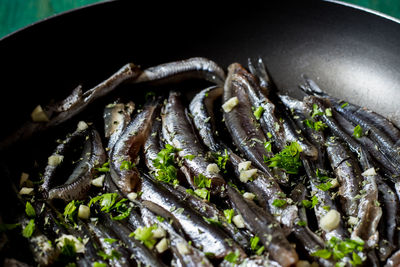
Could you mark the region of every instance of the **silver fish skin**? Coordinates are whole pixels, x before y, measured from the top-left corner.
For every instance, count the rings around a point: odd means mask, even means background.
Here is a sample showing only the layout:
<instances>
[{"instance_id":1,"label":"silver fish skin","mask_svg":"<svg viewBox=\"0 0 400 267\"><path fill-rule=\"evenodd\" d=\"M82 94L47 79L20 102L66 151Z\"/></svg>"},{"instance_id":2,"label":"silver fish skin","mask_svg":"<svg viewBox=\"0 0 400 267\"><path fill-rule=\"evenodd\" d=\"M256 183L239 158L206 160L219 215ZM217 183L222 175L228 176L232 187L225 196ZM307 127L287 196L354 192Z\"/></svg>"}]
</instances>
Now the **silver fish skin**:
<instances>
[{"instance_id":1,"label":"silver fish skin","mask_svg":"<svg viewBox=\"0 0 400 267\"><path fill-rule=\"evenodd\" d=\"M214 104L217 98L222 97L223 91L223 87L214 86L205 89L196 94L190 103L189 107L190 113L193 118L193 122L200 136L204 143L211 151L216 152L221 151L221 147L219 145L215 140L214 135L216 135L215 122L215 117L213 111Z\"/></svg>"},{"instance_id":2,"label":"silver fish skin","mask_svg":"<svg viewBox=\"0 0 400 267\"><path fill-rule=\"evenodd\" d=\"M255 76L258 80L259 85L262 89L265 96L268 96L269 92L274 90L275 86L272 81L268 73L265 65L261 57L260 57L255 60L255 64L252 59L248 57L248 67L251 74Z\"/></svg>"},{"instance_id":3,"label":"silver fish skin","mask_svg":"<svg viewBox=\"0 0 400 267\"><path fill-rule=\"evenodd\" d=\"M351 153L339 141L332 138L328 138L326 150L331 166L340 185L339 188L339 195L342 205L344 213L349 216L357 217L358 208L358 204L359 200L356 196L360 194L362 186L363 179L357 161L353 157Z\"/></svg>"},{"instance_id":4,"label":"silver fish skin","mask_svg":"<svg viewBox=\"0 0 400 267\"><path fill-rule=\"evenodd\" d=\"M73 90L71 94L64 99L56 103L47 105L43 109L47 115L49 121L45 122L39 122L27 121L18 129L12 134L3 140L0 144L0 150L6 149L16 142L26 140L34 135L54 127L63 123L74 117L89 106L93 102L97 99L109 93L119 86L121 84L135 79L143 72L136 65L129 63L122 67L108 78L94 87L84 92L82 91L82 87L80 86Z\"/></svg>"},{"instance_id":5,"label":"silver fish skin","mask_svg":"<svg viewBox=\"0 0 400 267\"><path fill-rule=\"evenodd\" d=\"M136 159L140 150L143 146L150 133L152 127L152 123L159 114L160 110L160 103L157 101L152 101L145 105L143 111L137 114L131 122L126 128L114 146L110 154L110 173L114 182L125 195L134 190L139 180L139 174L137 169L135 166L125 169L120 167L123 162L128 162L131 164L136 164Z\"/></svg>"},{"instance_id":6,"label":"silver fish skin","mask_svg":"<svg viewBox=\"0 0 400 267\"><path fill-rule=\"evenodd\" d=\"M285 194L282 190L279 185L276 181L274 177L270 176L259 170L257 172L253 179L248 181L244 183L244 187L249 191L255 194L261 207L262 207L271 214L273 214L276 220L289 229L293 229L292 228L297 217L298 210L296 206L291 204L291 199L287 198ZM240 181L240 172L237 167L239 163L247 161L237 155L231 150L227 147L228 154L232 163L237 180ZM276 199L286 200L287 204L284 209L277 207L273 204Z\"/></svg>"},{"instance_id":7,"label":"silver fish skin","mask_svg":"<svg viewBox=\"0 0 400 267\"><path fill-rule=\"evenodd\" d=\"M217 259L223 258L231 252L239 251L241 259L245 257L245 253L241 247L235 242L224 232L220 228L205 221L203 217L183 202L173 195L168 192L162 185L154 181L149 177L145 175L142 175L142 191L141 199L144 206L148 208L153 212L164 217L172 219L184 233L186 237L192 241L194 246L206 253L213 253Z\"/></svg>"},{"instance_id":8,"label":"silver fish skin","mask_svg":"<svg viewBox=\"0 0 400 267\"><path fill-rule=\"evenodd\" d=\"M198 249L194 247L175 231L171 224L166 220L160 221L155 214L148 209L142 206L141 211L142 217L147 227L154 225L156 223L160 227L165 230L168 234L168 239L170 243L171 249L174 255L175 255L181 266L198 266L209 267L213 266L203 252ZM179 246L183 246L188 248L189 253L182 253L179 248Z\"/></svg>"},{"instance_id":9,"label":"silver fish skin","mask_svg":"<svg viewBox=\"0 0 400 267\"><path fill-rule=\"evenodd\" d=\"M400 265L400 250L397 251L393 254L391 256L388 260L387 258L386 265L385 263L384 267L396 267Z\"/></svg>"},{"instance_id":10,"label":"silver fish skin","mask_svg":"<svg viewBox=\"0 0 400 267\"><path fill-rule=\"evenodd\" d=\"M293 266L298 260L298 255L287 239L282 229L272 215L259 207L253 201L246 201L238 191L232 187L228 186L227 190L230 201L235 210L243 217L245 226L252 232L259 237L261 242L269 253L272 259L283 266Z\"/></svg>"},{"instance_id":11,"label":"silver fish skin","mask_svg":"<svg viewBox=\"0 0 400 267\"><path fill-rule=\"evenodd\" d=\"M107 147L111 150L123 132L124 130L131 120L131 116L135 108L135 104L132 102L125 104L118 102L112 103L107 105L104 110L103 114L104 124L104 129L105 137L108 138L108 143Z\"/></svg>"},{"instance_id":12,"label":"silver fish skin","mask_svg":"<svg viewBox=\"0 0 400 267\"><path fill-rule=\"evenodd\" d=\"M231 111L223 113L225 124L236 146L245 156L248 159L261 170L267 173L271 173L268 167L264 162L264 156L270 157L274 156L271 152L267 152L264 146L266 139L260 126L253 114L249 97L243 83L245 83L244 79L235 72L238 70L236 63L228 67L228 75L224 86L223 103L234 97L238 97L238 103Z\"/></svg>"},{"instance_id":13,"label":"silver fish skin","mask_svg":"<svg viewBox=\"0 0 400 267\"><path fill-rule=\"evenodd\" d=\"M64 143L59 145L53 155L63 155L66 151L74 139L87 137L87 140L84 140L84 146L81 155L81 160L75 167L73 171L62 185L55 186L51 186L56 175L57 170L62 163L56 166L49 164L46 166L45 173L45 182L42 184L41 189L46 197L50 199L58 198L66 201L70 201L76 199L81 199L85 198L87 193L90 188L92 179L95 173L95 167L102 165L106 159L106 155L102 145L101 139L99 133L94 129L88 129L84 130L76 130Z\"/></svg>"},{"instance_id":14,"label":"silver fish skin","mask_svg":"<svg viewBox=\"0 0 400 267\"><path fill-rule=\"evenodd\" d=\"M145 162L146 166L148 167L150 171L156 172L158 170L157 169L154 165L154 161L157 157L157 155L162 149L161 144L162 146L162 125L161 118L157 117L153 123L153 124L150 135L149 135L144 144L143 150Z\"/></svg>"},{"instance_id":15,"label":"silver fish skin","mask_svg":"<svg viewBox=\"0 0 400 267\"><path fill-rule=\"evenodd\" d=\"M330 210L334 210L338 211L339 210L336 205L332 200L329 190L325 192L317 187L320 183L316 175L315 167L312 162L306 159L303 159L302 162L310 183L311 189L314 194L318 199L318 203L315 205L314 209L319 225L321 220L328 212L324 207L329 206ZM333 237L340 238L338 239L343 240L348 237L348 234L344 227L344 223L341 218L339 225L334 229L328 232L324 232L323 235L325 241L329 241Z\"/></svg>"},{"instance_id":16,"label":"silver fish skin","mask_svg":"<svg viewBox=\"0 0 400 267\"><path fill-rule=\"evenodd\" d=\"M164 110L162 113L162 127L163 135L167 143L180 150L177 155L182 159L183 165L182 169L188 182L192 188L197 189L197 186L194 182L194 176L204 175L206 178L211 179L211 188L210 192L214 195L224 195L224 190L225 181L221 174L212 172L207 169L208 165L214 163L211 159L206 158L208 151L198 139L188 118L179 93L177 92L170 92L169 98ZM187 156L195 156L193 159L187 158Z\"/></svg>"},{"instance_id":17,"label":"silver fish skin","mask_svg":"<svg viewBox=\"0 0 400 267\"><path fill-rule=\"evenodd\" d=\"M181 81L181 80L191 78L200 78L209 81L218 85L223 85L225 78L225 74L222 68L218 66L215 62L209 59L201 57L194 57L188 59L166 63L145 69L133 82L136 83L148 82L157 83L161 83Z\"/></svg>"}]
</instances>

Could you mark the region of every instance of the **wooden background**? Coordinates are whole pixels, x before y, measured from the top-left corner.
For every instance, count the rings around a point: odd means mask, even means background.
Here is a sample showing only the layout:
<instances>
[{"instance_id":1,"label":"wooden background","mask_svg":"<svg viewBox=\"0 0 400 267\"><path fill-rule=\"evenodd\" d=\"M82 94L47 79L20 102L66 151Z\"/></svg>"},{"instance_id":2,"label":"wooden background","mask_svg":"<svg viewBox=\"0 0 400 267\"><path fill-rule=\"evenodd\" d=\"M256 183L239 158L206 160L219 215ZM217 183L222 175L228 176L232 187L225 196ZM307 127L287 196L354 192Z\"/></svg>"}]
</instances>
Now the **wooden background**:
<instances>
[{"instance_id":1,"label":"wooden background","mask_svg":"<svg viewBox=\"0 0 400 267\"><path fill-rule=\"evenodd\" d=\"M34 22L58 13L93 3L104 1L105 0L0 0L0 38ZM400 19L400 0L346 0L343 2L347 2L372 9Z\"/></svg>"}]
</instances>

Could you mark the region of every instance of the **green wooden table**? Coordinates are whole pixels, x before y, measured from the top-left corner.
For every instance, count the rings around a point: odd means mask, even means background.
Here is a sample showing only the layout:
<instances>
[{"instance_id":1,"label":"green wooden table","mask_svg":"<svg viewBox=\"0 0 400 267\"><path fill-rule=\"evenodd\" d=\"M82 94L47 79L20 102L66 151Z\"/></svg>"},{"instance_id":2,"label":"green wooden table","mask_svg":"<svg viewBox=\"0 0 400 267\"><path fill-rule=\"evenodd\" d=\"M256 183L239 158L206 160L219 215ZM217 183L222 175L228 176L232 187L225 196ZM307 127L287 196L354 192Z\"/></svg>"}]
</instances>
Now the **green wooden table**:
<instances>
[{"instance_id":1,"label":"green wooden table","mask_svg":"<svg viewBox=\"0 0 400 267\"><path fill-rule=\"evenodd\" d=\"M104 1L105 0L0 0L0 38L21 28L34 22L58 13L93 3ZM345 0L344 2L350 3L369 8L400 19L400 0Z\"/></svg>"}]
</instances>

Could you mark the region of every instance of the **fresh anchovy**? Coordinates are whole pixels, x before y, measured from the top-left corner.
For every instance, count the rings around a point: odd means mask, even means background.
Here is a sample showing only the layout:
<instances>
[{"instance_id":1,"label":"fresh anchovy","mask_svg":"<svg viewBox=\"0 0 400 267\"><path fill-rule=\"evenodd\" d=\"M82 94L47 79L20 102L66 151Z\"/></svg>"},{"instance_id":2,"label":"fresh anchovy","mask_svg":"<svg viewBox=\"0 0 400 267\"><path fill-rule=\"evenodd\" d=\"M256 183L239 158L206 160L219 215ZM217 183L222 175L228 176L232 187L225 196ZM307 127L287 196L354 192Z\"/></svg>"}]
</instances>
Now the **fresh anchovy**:
<instances>
[{"instance_id":1,"label":"fresh anchovy","mask_svg":"<svg viewBox=\"0 0 400 267\"><path fill-rule=\"evenodd\" d=\"M399 200L396 195L394 191L383 181L378 181L379 196L380 204L382 207L383 212L382 219L379 224L379 230L380 237L378 254L381 261L385 260L389 257L392 252L398 248L399 236L399 232L398 227L400 226L399 221L398 215L400 212L400 205Z\"/></svg>"},{"instance_id":2,"label":"fresh anchovy","mask_svg":"<svg viewBox=\"0 0 400 267\"><path fill-rule=\"evenodd\" d=\"M208 218L215 218L221 223L220 227L236 242L242 247L246 249L250 249L250 245L249 241L251 237L250 234L238 229L235 225L231 223L227 223L224 215L213 203L207 202L203 200L196 196L190 194L186 192L185 188L179 185L175 186L172 186L168 184L163 184L164 187L173 194L180 199L186 202L189 206L195 210L202 216Z\"/></svg>"},{"instance_id":3,"label":"fresh anchovy","mask_svg":"<svg viewBox=\"0 0 400 267\"><path fill-rule=\"evenodd\" d=\"M244 82L243 77L242 77L236 73L237 69L235 64L229 66L228 71L228 76L224 86L223 103L234 97L238 97L238 103L231 111L223 113L225 124L237 148L256 166L261 170L270 174L270 170L264 162L264 156L270 157L274 156L271 152L267 152L264 146L266 139L257 121L252 112L249 97L243 84Z\"/></svg>"},{"instance_id":4,"label":"fresh anchovy","mask_svg":"<svg viewBox=\"0 0 400 267\"><path fill-rule=\"evenodd\" d=\"M215 117L213 111L213 107L216 100L222 96L223 92L223 88L221 87L214 86L205 89L199 92L192 100L189 106L190 113L193 117L193 122L197 129L200 136L204 143L210 150L214 152L221 151L219 144L215 140L214 135L216 131L215 122Z\"/></svg>"},{"instance_id":5,"label":"fresh anchovy","mask_svg":"<svg viewBox=\"0 0 400 267\"><path fill-rule=\"evenodd\" d=\"M130 236L133 229L128 228L127 226L122 223L118 221L112 220L108 214L99 213L100 217L99 217L106 227L110 228L122 242L126 244L126 249L131 253L133 257L139 264L143 264L147 266L165 266L161 259L155 255L155 253L150 250L143 244L138 240Z\"/></svg>"},{"instance_id":6,"label":"fresh anchovy","mask_svg":"<svg viewBox=\"0 0 400 267\"><path fill-rule=\"evenodd\" d=\"M336 204L332 200L329 190L325 191L321 190L317 186L321 184L318 181L318 177L316 177L316 172L314 167L312 163L308 160L304 159L302 162L305 170L310 182L311 188L318 200L318 202L314 208L315 214L317 218L318 223L320 223L321 219L329 212L324 208L328 206L330 210L334 210L338 211ZM338 239L343 240L347 237L347 233L344 228L344 224L341 219L339 225L334 229L328 232L325 232L323 236L327 242L329 240L333 237L340 238Z\"/></svg>"},{"instance_id":7,"label":"fresh anchovy","mask_svg":"<svg viewBox=\"0 0 400 267\"><path fill-rule=\"evenodd\" d=\"M227 188L229 198L236 211L243 217L245 226L252 232L259 237L261 242L269 253L272 259L276 261L283 266L293 266L298 260L298 255L287 239L282 229L272 215L267 213L266 211L257 206L254 202L245 200L236 189L229 186Z\"/></svg>"},{"instance_id":8,"label":"fresh anchovy","mask_svg":"<svg viewBox=\"0 0 400 267\"><path fill-rule=\"evenodd\" d=\"M67 152L67 150L71 150L75 140L80 139L87 138L84 142L81 159L73 171L64 184L54 187L56 176L61 175L59 170L62 163L56 165L52 164L48 164L45 169L44 182L41 187L43 193L48 199L59 198L68 201L75 199L84 199L91 185L91 181L94 175L95 167L104 163L106 156L102 145L100 136L96 130L89 128L85 130L77 130L61 144L58 146L53 154L59 157L64 156Z\"/></svg>"},{"instance_id":9,"label":"fresh anchovy","mask_svg":"<svg viewBox=\"0 0 400 267\"><path fill-rule=\"evenodd\" d=\"M350 109L350 113L351 112L357 117L377 127L381 131L385 133L396 145L396 146L400 145L400 130L391 122L386 118L366 108L361 107L351 103L346 103L345 107ZM306 84L300 87L301 89L310 94L313 94L317 96L322 96L328 98L331 102L335 104L335 107L342 107L344 103L343 101L333 97L329 95L325 92L312 80L307 77L304 77Z\"/></svg>"},{"instance_id":10,"label":"fresh anchovy","mask_svg":"<svg viewBox=\"0 0 400 267\"><path fill-rule=\"evenodd\" d=\"M373 158L374 162L379 166L381 170L385 175L387 177L393 181L393 182L397 182L397 177L400 176L400 165L397 165L390 161L387 156L381 152L375 142L369 138L365 136L361 136L360 138L357 138L357 140L370 154ZM352 135L354 128L353 124L352 124L339 114L335 111L332 112L339 124L348 135Z\"/></svg>"},{"instance_id":11,"label":"fresh anchovy","mask_svg":"<svg viewBox=\"0 0 400 267\"><path fill-rule=\"evenodd\" d=\"M102 223L98 222L88 222L87 227L93 237L100 245L103 252L109 255L112 255L113 251L118 253L118 257L109 259L109 264L113 266L128 266L130 263L130 255L128 251L122 246L120 242L116 237L112 230L105 227Z\"/></svg>"},{"instance_id":12,"label":"fresh anchovy","mask_svg":"<svg viewBox=\"0 0 400 267\"><path fill-rule=\"evenodd\" d=\"M195 190L197 186L194 182L194 176L204 175L206 178L211 179L211 193L215 195L224 195L223 188L225 184L223 177L218 173L210 172L207 168L209 164L214 163L210 159L206 159L207 151L202 145L194 132L191 124L186 115L186 111L181 100L180 94L176 92L170 92L167 104L162 114L163 134L164 137L169 144L180 150L178 153L183 162L183 167L181 168L185 174L188 182ZM188 158L188 156L194 156L194 158Z\"/></svg>"},{"instance_id":13,"label":"fresh anchovy","mask_svg":"<svg viewBox=\"0 0 400 267\"><path fill-rule=\"evenodd\" d=\"M361 171L356 161L347 149L341 144L339 140L336 140L332 137L328 138L327 145L327 154L330 161L331 166L340 185L339 188L339 194L343 209L344 213L349 216L357 217L358 207L358 203L359 201L357 197L360 193L362 187L362 183L363 179L361 175Z\"/></svg>"},{"instance_id":14,"label":"fresh anchovy","mask_svg":"<svg viewBox=\"0 0 400 267\"><path fill-rule=\"evenodd\" d=\"M400 250L397 251L389 258L384 266L385 267L396 267L400 265Z\"/></svg>"},{"instance_id":15,"label":"fresh anchovy","mask_svg":"<svg viewBox=\"0 0 400 267\"><path fill-rule=\"evenodd\" d=\"M276 112L275 105L263 94L262 90L258 85L255 77L249 73L238 63L234 63L229 66L229 69L231 69L230 73L232 72L236 75L240 77L241 86L245 89L247 93L252 106L257 109L257 108L262 107L264 110L260 118L260 122L265 134L270 133L272 136L273 143L277 148L278 150L282 150L286 145L286 139L282 123L276 116Z\"/></svg>"},{"instance_id":16,"label":"fresh anchovy","mask_svg":"<svg viewBox=\"0 0 400 267\"><path fill-rule=\"evenodd\" d=\"M344 106L336 99L332 97L327 96L318 86L315 82L309 79L306 79L307 84L306 91L311 92L316 95L322 95L330 100L330 101L338 112L348 120L356 125L360 125L362 128L364 133L367 132L369 137L378 145L380 150L387 155L389 160L395 164L400 165L400 144L394 144L399 141L397 139L393 140L386 134L375 126L375 121L368 120L364 116L361 108L356 106L352 104L348 104ZM391 127L390 123L386 123L388 129L396 130L396 127ZM398 137L399 133L394 133L394 137Z\"/></svg>"},{"instance_id":17,"label":"fresh anchovy","mask_svg":"<svg viewBox=\"0 0 400 267\"><path fill-rule=\"evenodd\" d=\"M214 62L208 59L200 57L195 57L184 60L166 63L145 69L134 82L135 83L147 82L158 83L163 82L180 81L180 80L194 77L195 78L199 78L207 80L218 85L223 85L225 78L225 74L222 68L221 68Z\"/></svg>"},{"instance_id":18,"label":"fresh anchovy","mask_svg":"<svg viewBox=\"0 0 400 267\"><path fill-rule=\"evenodd\" d=\"M142 193L141 198L145 206L155 213L167 218L171 218L177 223L188 238L192 241L194 246L206 253L213 253L216 258L222 258L231 252L238 250L242 259L245 255L243 249L231 239L230 239L228 235L215 225L209 224L194 210L169 192L159 184L158 184L149 177L143 175L142 184Z\"/></svg>"},{"instance_id":19,"label":"fresh anchovy","mask_svg":"<svg viewBox=\"0 0 400 267\"><path fill-rule=\"evenodd\" d=\"M255 194L260 205L262 207L271 214L273 214L276 220L283 224L283 225L289 229L291 229L297 217L297 213L298 211L295 205L290 204L291 200L286 197L286 195L275 180L274 177L269 176L261 171L258 170L256 174L253 179L248 181L244 183L244 187L249 191ZM228 154L232 163L234 167L234 173L239 181L240 173L237 167L240 163L246 161L240 157L233 152L227 147ZM274 205L274 201L278 199L288 202L284 209L278 207Z\"/></svg>"},{"instance_id":20,"label":"fresh anchovy","mask_svg":"<svg viewBox=\"0 0 400 267\"><path fill-rule=\"evenodd\" d=\"M264 93L266 97L270 91L274 90L275 85L272 83L271 79L268 74L266 68L262 59L260 58L256 59L258 60L254 64L250 58L248 58L248 67L251 73L258 79L260 87L263 89L263 93Z\"/></svg>"},{"instance_id":21,"label":"fresh anchovy","mask_svg":"<svg viewBox=\"0 0 400 267\"><path fill-rule=\"evenodd\" d=\"M103 115L104 121L104 128L105 137L109 139L107 148L112 149L124 130L131 120L131 115L135 108L134 102L130 102L126 104L120 103L115 103L109 104L105 107Z\"/></svg>"},{"instance_id":22,"label":"fresh anchovy","mask_svg":"<svg viewBox=\"0 0 400 267\"><path fill-rule=\"evenodd\" d=\"M213 266L203 252L194 247L181 236L177 233L169 222L165 220L159 220L156 215L146 208L143 207L141 210L142 217L148 227L154 225L155 223L166 231L168 232L171 249L179 262L181 266ZM183 253L179 248L182 246L188 249L188 253Z\"/></svg>"},{"instance_id":23,"label":"fresh anchovy","mask_svg":"<svg viewBox=\"0 0 400 267\"><path fill-rule=\"evenodd\" d=\"M149 135L144 144L144 148L143 148L145 163L147 167L148 167L150 171L157 171L157 169L154 165L154 161L157 157L157 154L161 151L162 147L161 148L162 142L162 131L161 129L162 125L161 118L156 118L153 124L150 135Z\"/></svg>"},{"instance_id":24,"label":"fresh anchovy","mask_svg":"<svg viewBox=\"0 0 400 267\"><path fill-rule=\"evenodd\" d=\"M293 233L297 240L299 240L302 245L304 249L308 254L310 258L312 254L319 250L324 248L324 243L323 239L319 236L312 232L308 226L308 221L306 213L305 207L301 204L303 200L306 200L307 190L305 186L300 182L292 191L290 196L299 206L299 216L297 220L296 219L296 224L293 228ZM318 257L313 257L314 260L318 262L322 266L334 266L334 262L329 259L325 259ZM300 222L305 223L304 227L299 225Z\"/></svg>"},{"instance_id":25,"label":"fresh anchovy","mask_svg":"<svg viewBox=\"0 0 400 267\"><path fill-rule=\"evenodd\" d=\"M37 134L46 130L52 127L54 127L70 119L82 111L95 100L107 94L124 82L135 80L142 71L135 65L131 63L125 65L110 77L94 87L84 92L82 91L82 87L78 86L71 94L64 99L54 104L49 105L43 109L49 118L48 122L37 122L29 121L24 124L18 130L1 142L0 146L0 150L8 147L17 141L25 140L29 138L34 134Z\"/></svg>"},{"instance_id":26,"label":"fresh anchovy","mask_svg":"<svg viewBox=\"0 0 400 267\"><path fill-rule=\"evenodd\" d=\"M157 101L153 101L147 104L146 104L142 112L138 113L132 121L126 128L114 146L110 154L110 171L112 179L119 189L125 194L133 191L139 180L139 174L137 169L134 165L139 152L150 133L152 127L152 123L159 114L160 110L160 105ZM122 168L121 165L128 162L128 168Z\"/></svg>"}]
</instances>

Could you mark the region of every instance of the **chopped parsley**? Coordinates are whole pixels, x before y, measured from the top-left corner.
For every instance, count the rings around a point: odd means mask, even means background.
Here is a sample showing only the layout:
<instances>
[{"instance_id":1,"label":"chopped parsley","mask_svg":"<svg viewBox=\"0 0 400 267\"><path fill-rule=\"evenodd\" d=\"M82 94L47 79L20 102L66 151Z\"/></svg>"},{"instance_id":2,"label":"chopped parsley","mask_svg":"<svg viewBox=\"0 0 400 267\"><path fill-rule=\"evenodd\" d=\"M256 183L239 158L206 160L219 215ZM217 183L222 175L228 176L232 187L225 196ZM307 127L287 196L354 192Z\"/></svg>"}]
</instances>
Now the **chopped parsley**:
<instances>
[{"instance_id":1,"label":"chopped parsley","mask_svg":"<svg viewBox=\"0 0 400 267\"><path fill-rule=\"evenodd\" d=\"M327 128L327 125L321 121L316 121L307 119L305 120L304 121L304 122L306 125L308 127L315 130L316 131L322 131Z\"/></svg>"},{"instance_id":2,"label":"chopped parsley","mask_svg":"<svg viewBox=\"0 0 400 267\"><path fill-rule=\"evenodd\" d=\"M307 208L310 208L311 209L315 207L315 205L317 205L319 201L316 195L314 195L313 197L312 195L311 201L307 200L302 200L302 205Z\"/></svg>"},{"instance_id":3,"label":"chopped parsley","mask_svg":"<svg viewBox=\"0 0 400 267\"><path fill-rule=\"evenodd\" d=\"M300 152L302 152L302 148L300 146L297 142L293 142L288 146L287 146L279 153L274 156L274 157L267 159L264 156L264 160L266 163L270 163L268 167L277 167L284 170L286 173L293 174L298 174L298 171L302 164L300 160Z\"/></svg>"},{"instance_id":4,"label":"chopped parsley","mask_svg":"<svg viewBox=\"0 0 400 267\"><path fill-rule=\"evenodd\" d=\"M103 260L107 260L120 259L122 255L117 251L113 249L114 250L111 250L110 254L108 254L102 251L100 251L96 254L103 258Z\"/></svg>"},{"instance_id":5,"label":"chopped parsley","mask_svg":"<svg viewBox=\"0 0 400 267\"><path fill-rule=\"evenodd\" d=\"M317 168L316 173L316 175L319 180L319 181L324 182L325 182L331 179L331 178L325 175L322 171Z\"/></svg>"},{"instance_id":6,"label":"chopped parsley","mask_svg":"<svg viewBox=\"0 0 400 267\"><path fill-rule=\"evenodd\" d=\"M234 210L232 209L226 209L222 212L224 212L224 215L228 223L232 223L232 219L234 215Z\"/></svg>"},{"instance_id":7,"label":"chopped parsley","mask_svg":"<svg viewBox=\"0 0 400 267\"><path fill-rule=\"evenodd\" d=\"M99 203L100 207L101 207L101 211L108 213L112 211L116 213L118 214L114 217L110 215L113 220L120 220L124 219L129 216L130 213L132 209L127 203L127 199L123 198L117 202L118 194L119 193L107 193L105 194L99 195L91 199L88 205L90 208L93 203Z\"/></svg>"},{"instance_id":8,"label":"chopped parsley","mask_svg":"<svg viewBox=\"0 0 400 267\"><path fill-rule=\"evenodd\" d=\"M224 261L225 260L231 263L236 264L239 258L240 254L238 250L234 251L236 252L231 252L224 257Z\"/></svg>"},{"instance_id":9,"label":"chopped parsley","mask_svg":"<svg viewBox=\"0 0 400 267\"><path fill-rule=\"evenodd\" d=\"M326 259L330 259L332 257L337 263L335 265L340 266L344 264L344 258L347 257L351 258L350 263L353 266L357 266L362 264L363 260L357 253L363 251L364 247L364 241L359 238L351 239L346 239L343 241L336 237L332 237L326 244L326 247L311 254L313 256L314 256Z\"/></svg>"},{"instance_id":10,"label":"chopped parsley","mask_svg":"<svg viewBox=\"0 0 400 267\"><path fill-rule=\"evenodd\" d=\"M222 224L217 217L209 218L203 216L203 218L208 224L212 224L218 226L222 226Z\"/></svg>"},{"instance_id":11,"label":"chopped parsley","mask_svg":"<svg viewBox=\"0 0 400 267\"><path fill-rule=\"evenodd\" d=\"M157 225L152 225L154 226L146 227L140 227L138 228L128 236L132 237L132 235L135 239L140 241L150 249L152 249L154 246L156 242L156 241L153 237L153 232L151 232L157 228Z\"/></svg>"},{"instance_id":12,"label":"chopped parsley","mask_svg":"<svg viewBox=\"0 0 400 267\"><path fill-rule=\"evenodd\" d=\"M28 223L22 231L22 235L26 238L30 238L32 235L35 229L35 224L34 219L30 219L29 223Z\"/></svg>"},{"instance_id":13,"label":"chopped parsley","mask_svg":"<svg viewBox=\"0 0 400 267\"><path fill-rule=\"evenodd\" d=\"M107 264L105 263L98 262L94 262L93 265L93 267L107 267Z\"/></svg>"},{"instance_id":14,"label":"chopped parsley","mask_svg":"<svg viewBox=\"0 0 400 267\"><path fill-rule=\"evenodd\" d=\"M200 188L198 189L197 189L193 191L195 195L196 195L201 198L204 199L210 200L210 193L208 189L204 188Z\"/></svg>"},{"instance_id":15,"label":"chopped parsley","mask_svg":"<svg viewBox=\"0 0 400 267\"><path fill-rule=\"evenodd\" d=\"M82 201L72 200L72 201L68 203L64 209L64 213L63 213L65 221L72 223L75 225L76 224L75 220L78 212L78 208L81 203L82 205Z\"/></svg>"},{"instance_id":16,"label":"chopped parsley","mask_svg":"<svg viewBox=\"0 0 400 267\"><path fill-rule=\"evenodd\" d=\"M196 187L201 188L210 188L211 184L211 179L206 177L202 174L198 174L200 175L194 177L194 183Z\"/></svg>"},{"instance_id":17,"label":"chopped parsley","mask_svg":"<svg viewBox=\"0 0 400 267\"><path fill-rule=\"evenodd\" d=\"M307 222L302 220L298 220L300 221L297 221L297 225L302 226L306 226L307 224Z\"/></svg>"},{"instance_id":18,"label":"chopped parsley","mask_svg":"<svg viewBox=\"0 0 400 267\"><path fill-rule=\"evenodd\" d=\"M36 215L35 209L33 207L29 201L27 201L26 204L25 211L28 217L34 218Z\"/></svg>"},{"instance_id":19,"label":"chopped parsley","mask_svg":"<svg viewBox=\"0 0 400 267\"><path fill-rule=\"evenodd\" d=\"M65 238L63 241L63 245L61 249L61 254L69 258L75 257L76 253L76 249L74 240L68 239L70 238Z\"/></svg>"},{"instance_id":20,"label":"chopped parsley","mask_svg":"<svg viewBox=\"0 0 400 267\"><path fill-rule=\"evenodd\" d=\"M361 126L359 125L358 125L354 128L353 132L353 136L356 138L361 138L363 134L363 131Z\"/></svg>"},{"instance_id":21,"label":"chopped parsley","mask_svg":"<svg viewBox=\"0 0 400 267\"><path fill-rule=\"evenodd\" d=\"M318 184L320 185L316 185L317 188L323 191L328 191L331 187L332 189L333 184L328 181L329 182Z\"/></svg>"},{"instance_id":22,"label":"chopped parsley","mask_svg":"<svg viewBox=\"0 0 400 267\"><path fill-rule=\"evenodd\" d=\"M255 252L257 255L261 255L264 252L265 248L264 246L260 246L259 244L259 240L260 240L258 236L255 236L251 238L250 241L251 250Z\"/></svg>"},{"instance_id":23,"label":"chopped parsley","mask_svg":"<svg viewBox=\"0 0 400 267\"><path fill-rule=\"evenodd\" d=\"M264 142L264 147L267 152L271 152L272 150L272 148L271 141L268 141Z\"/></svg>"},{"instance_id":24,"label":"chopped parsley","mask_svg":"<svg viewBox=\"0 0 400 267\"><path fill-rule=\"evenodd\" d=\"M284 207L287 203L287 201L283 199L274 199L273 203L271 204L274 206L280 208Z\"/></svg>"},{"instance_id":25,"label":"chopped parsley","mask_svg":"<svg viewBox=\"0 0 400 267\"><path fill-rule=\"evenodd\" d=\"M108 172L110 171L109 164L110 164L108 161L104 163L101 167L97 168L94 169L100 172Z\"/></svg>"},{"instance_id":26,"label":"chopped parsley","mask_svg":"<svg viewBox=\"0 0 400 267\"><path fill-rule=\"evenodd\" d=\"M346 102L342 104L341 107L342 108L343 108L349 105L348 102Z\"/></svg>"},{"instance_id":27,"label":"chopped parsley","mask_svg":"<svg viewBox=\"0 0 400 267\"><path fill-rule=\"evenodd\" d=\"M187 155L185 156L184 157L184 158L189 160L193 160L196 156L192 155Z\"/></svg>"},{"instance_id":28,"label":"chopped parsley","mask_svg":"<svg viewBox=\"0 0 400 267\"><path fill-rule=\"evenodd\" d=\"M110 244L112 244L117 241L119 240L112 238L104 238L104 241Z\"/></svg>"},{"instance_id":29,"label":"chopped parsley","mask_svg":"<svg viewBox=\"0 0 400 267\"><path fill-rule=\"evenodd\" d=\"M311 116L313 118L316 116L322 115L325 113L323 112L319 109L319 108L317 104L313 104L313 110Z\"/></svg>"},{"instance_id":30,"label":"chopped parsley","mask_svg":"<svg viewBox=\"0 0 400 267\"><path fill-rule=\"evenodd\" d=\"M259 120L261 117L264 111L264 108L261 106L260 106L256 109L255 109L254 113L253 113L256 119Z\"/></svg>"},{"instance_id":31,"label":"chopped parsley","mask_svg":"<svg viewBox=\"0 0 400 267\"><path fill-rule=\"evenodd\" d=\"M157 155L157 156L153 161L154 166L157 170L155 176L156 179L163 182L168 183L175 185L179 183L177 179L177 169L175 163L175 154L180 150L168 144L166 144L164 149L161 150Z\"/></svg>"},{"instance_id":32,"label":"chopped parsley","mask_svg":"<svg viewBox=\"0 0 400 267\"><path fill-rule=\"evenodd\" d=\"M229 156L226 148L223 155L219 154L217 154L216 159L215 161L219 168L223 170L225 170L224 173L226 172L226 165L229 159Z\"/></svg>"},{"instance_id":33,"label":"chopped parsley","mask_svg":"<svg viewBox=\"0 0 400 267\"><path fill-rule=\"evenodd\" d=\"M135 166L135 164L129 161L123 161L120 166L120 170L132 170Z\"/></svg>"}]
</instances>

